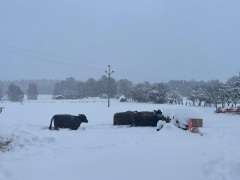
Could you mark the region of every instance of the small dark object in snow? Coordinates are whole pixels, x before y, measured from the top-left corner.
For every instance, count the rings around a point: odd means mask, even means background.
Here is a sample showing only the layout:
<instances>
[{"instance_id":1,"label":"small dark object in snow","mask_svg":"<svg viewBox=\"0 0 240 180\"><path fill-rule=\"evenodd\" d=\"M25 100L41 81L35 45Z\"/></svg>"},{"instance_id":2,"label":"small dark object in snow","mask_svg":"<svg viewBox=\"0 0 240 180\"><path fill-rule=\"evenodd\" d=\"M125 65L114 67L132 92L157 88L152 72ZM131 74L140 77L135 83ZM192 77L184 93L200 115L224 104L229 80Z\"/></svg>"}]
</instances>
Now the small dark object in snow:
<instances>
[{"instance_id":1,"label":"small dark object in snow","mask_svg":"<svg viewBox=\"0 0 240 180\"><path fill-rule=\"evenodd\" d=\"M5 152L3 151L8 151L8 149L9 151L8 146L11 142L10 140L6 140L0 137L0 151Z\"/></svg>"},{"instance_id":2,"label":"small dark object in snow","mask_svg":"<svg viewBox=\"0 0 240 180\"><path fill-rule=\"evenodd\" d=\"M0 107L0 114L4 108L5 107Z\"/></svg>"}]
</instances>

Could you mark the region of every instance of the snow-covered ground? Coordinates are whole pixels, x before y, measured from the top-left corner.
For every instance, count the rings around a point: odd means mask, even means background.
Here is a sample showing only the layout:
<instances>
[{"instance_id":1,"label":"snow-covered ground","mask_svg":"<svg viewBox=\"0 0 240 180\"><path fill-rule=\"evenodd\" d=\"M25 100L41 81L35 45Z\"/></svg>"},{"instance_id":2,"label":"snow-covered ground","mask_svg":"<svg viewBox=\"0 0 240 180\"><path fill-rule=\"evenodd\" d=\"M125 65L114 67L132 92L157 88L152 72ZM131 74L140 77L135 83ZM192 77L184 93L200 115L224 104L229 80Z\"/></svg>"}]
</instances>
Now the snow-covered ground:
<instances>
[{"instance_id":1,"label":"snow-covered ground","mask_svg":"<svg viewBox=\"0 0 240 180\"><path fill-rule=\"evenodd\" d=\"M5 141L9 140L12 142L8 146L9 151L0 152L0 180L79 180L125 180L129 179L148 180L162 179L171 180L240 180L240 115L214 114L214 108L204 107L197 107L203 118L203 127L199 129L205 135L201 135L184 131L171 124L165 124L163 128L157 132L155 127L141 127L113 126L113 117L114 113L130 110L145 111L150 111L163 108L178 108L187 106L173 105L167 105L136 103L131 102L123 103L111 100L111 107L107 108L107 100L97 98L80 100L52 100L47 97L43 97L36 101L29 101L25 100L23 104L6 102L0 104L1 107L5 107L0 115L0 140ZM48 130L50 120L54 114L73 114L71 115L84 114L88 117L89 123L83 123L77 131L73 131L66 129L62 129L58 131L52 131Z\"/></svg>"}]
</instances>

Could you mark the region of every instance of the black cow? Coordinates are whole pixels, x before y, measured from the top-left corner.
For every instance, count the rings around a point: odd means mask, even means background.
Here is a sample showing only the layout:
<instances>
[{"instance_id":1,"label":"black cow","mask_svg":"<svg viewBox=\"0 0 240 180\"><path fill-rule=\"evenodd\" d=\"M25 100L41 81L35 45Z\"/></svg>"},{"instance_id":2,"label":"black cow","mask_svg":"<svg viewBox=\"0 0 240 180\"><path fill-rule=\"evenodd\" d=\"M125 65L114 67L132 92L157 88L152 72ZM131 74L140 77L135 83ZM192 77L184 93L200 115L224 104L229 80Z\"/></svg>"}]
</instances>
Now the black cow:
<instances>
[{"instance_id":1,"label":"black cow","mask_svg":"<svg viewBox=\"0 0 240 180\"><path fill-rule=\"evenodd\" d=\"M51 120L49 128L50 130L55 129L53 130L58 130L58 128L68 128L72 130L77 130L82 122L87 123L88 123L88 121L85 115L81 114L78 115L80 116L76 116L67 114L61 114L57 115L54 115ZM52 123L54 120L54 128L52 128Z\"/></svg>"},{"instance_id":2,"label":"black cow","mask_svg":"<svg viewBox=\"0 0 240 180\"><path fill-rule=\"evenodd\" d=\"M154 110L153 112L145 111L138 112L136 111L131 111L116 113L114 114L113 125L122 125L139 126L149 126L154 127L156 126L158 121L164 118L164 117L162 114L161 110L157 110L157 111Z\"/></svg>"}]
</instances>

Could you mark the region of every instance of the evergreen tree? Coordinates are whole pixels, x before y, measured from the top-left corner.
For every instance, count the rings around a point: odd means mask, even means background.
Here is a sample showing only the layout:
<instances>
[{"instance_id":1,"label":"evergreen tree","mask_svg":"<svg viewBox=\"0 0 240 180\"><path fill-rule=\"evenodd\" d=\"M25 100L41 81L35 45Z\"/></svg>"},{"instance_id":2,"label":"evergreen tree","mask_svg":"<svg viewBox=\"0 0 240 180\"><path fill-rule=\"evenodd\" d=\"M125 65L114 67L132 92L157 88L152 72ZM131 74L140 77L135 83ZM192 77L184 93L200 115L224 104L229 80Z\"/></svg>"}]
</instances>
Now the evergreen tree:
<instances>
[{"instance_id":1,"label":"evergreen tree","mask_svg":"<svg viewBox=\"0 0 240 180\"><path fill-rule=\"evenodd\" d=\"M233 84L232 91L231 92L232 102L235 106L235 109L238 102L239 104L240 100L240 76Z\"/></svg>"},{"instance_id":2,"label":"evergreen tree","mask_svg":"<svg viewBox=\"0 0 240 180\"><path fill-rule=\"evenodd\" d=\"M78 94L77 89L78 91L77 82L75 79L76 78L70 77L68 78L64 81L63 80L64 94L65 98L69 99L73 99L77 98Z\"/></svg>"},{"instance_id":3,"label":"evergreen tree","mask_svg":"<svg viewBox=\"0 0 240 180\"><path fill-rule=\"evenodd\" d=\"M37 100L38 94L37 88L37 84L35 83L29 83L27 91L26 90L27 95L27 99L30 100Z\"/></svg>"},{"instance_id":4,"label":"evergreen tree","mask_svg":"<svg viewBox=\"0 0 240 180\"><path fill-rule=\"evenodd\" d=\"M153 85L149 93L149 100L155 103L158 103L163 104L167 102L167 100L168 90L167 85L166 85L163 83L157 83Z\"/></svg>"},{"instance_id":5,"label":"evergreen tree","mask_svg":"<svg viewBox=\"0 0 240 180\"><path fill-rule=\"evenodd\" d=\"M127 98L130 98L131 97L131 93L133 89L133 83L130 81L126 79L122 79L118 81L117 80L116 86L117 84L117 93L121 95L123 95Z\"/></svg>"},{"instance_id":6,"label":"evergreen tree","mask_svg":"<svg viewBox=\"0 0 240 180\"><path fill-rule=\"evenodd\" d=\"M82 98L86 97L85 88L85 83L81 81L80 80L77 84L77 96L78 98Z\"/></svg>"},{"instance_id":7,"label":"evergreen tree","mask_svg":"<svg viewBox=\"0 0 240 180\"><path fill-rule=\"evenodd\" d=\"M240 88L236 87L233 87L231 92L232 102L234 105L236 109L237 103L239 103L240 101Z\"/></svg>"},{"instance_id":8,"label":"evergreen tree","mask_svg":"<svg viewBox=\"0 0 240 180\"><path fill-rule=\"evenodd\" d=\"M115 96L117 93L117 89L116 80L114 78L110 78L110 96L111 98L115 97Z\"/></svg>"},{"instance_id":9,"label":"evergreen tree","mask_svg":"<svg viewBox=\"0 0 240 180\"><path fill-rule=\"evenodd\" d=\"M149 82L145 81L144 83L138 83L133 89L132 93L132 97L134 101L143 102L149 102L149 93L151 89L151 86Z\"/></svg>"},{"instance_id":10,"label":"evergreen tree","mask_svg":"<svg viewBox=\"0 0 240 180\"><path fill-rule=\"evenodd\" d=\"M196 98L198 102L198 105L201 106L202 102L206 101L207 97L206 96L206 90L207 89L203 88L199 87L201 88L197 88L196 93Z\"/></svg>"},{"instance_id":11,"label":"evergreen tree","mask_svg":"<svg viewBox=\"0 0 240 180\"><path fill-rule=\"evenodd\" d=\"M188 93L187 95L187 99L191 101L192 101L192 102L195 107L195 104L197 100L197 91L192 88L191 88Z\"/></svg>"},{"instance_id":12,"label":"evergreen tree","mask_svg":"<svg viewBox=\"0 0 240 180\"><path fill-rule=\"evenodd\" d=\"M216 86L212 88L211 91L211 98L213 105L214 103L215 108L217 108L217 105L221 103L222 102L221 99L220 87L221 88L220 86Z\"/></svg>"},{"instance_id":13,"label":"evergreen tree","mask_svg":"<svg viewBox=\"0 0 240 180\"><path fill-rule=\"evenodd\" d=\"M205 96L205 101L204 106L208 105L210 108L212 104L213 103L211 95L212 91L212 88L211 87L207 87L206 89Z\"/></svg>"},{"instance_id":14,"label":"evergreen tree","mask_svg":"<svg viewBox=\"0 0 240 180\"><path fill-rule=\"evenodd\" d=\"M53 96L62 95L63 95L63 91L62 86L60 82L56 82L54 86L53 95Z\"/></svg>"},{"instance_id":15,"label":"evergreen tree","mask_svg":"<svg viewBox=\"0 0 240 180\"><path fill-rule=\"evenodd\" d=\"M3 95L3 89L4 88L0 87L0 101L2 99Z\"/></svg>"},{"instance_id":16,"label":"evergreen tree","mask_svg":"<svg viewBox=\"0 0 240 180\"><path fill-rule=\"evenodd\" d=\"M9 100L13 102L22 102L24 97L24 93L20 88L20 87L13 84L10 84L8 88L7 93Z\"/></svg>"},{"instance_id":17,"label":"evergreen tree","mask_svg":"<svg viewBox=\"0 0 240 180\"><path fill-rule=\"evenodd\" d=\"M178 92L178 90L171 90L173 91L169 91L167 95L169 103L171 104L175 103L176 104L182 104L183 102L183 98L182 97Z\"/></svg>"},{"instance_id":18,"label":"evergreen tree","mask_svg":"<svg viewBox=\"0 0 240 180\"><path fill-rule=\"evenodd\" d=\"M87 97L96 97L97 93L96 94L97 81L95 79L91 78L90 78L85 82L85 86L84 90L85 88L85 93Z\"/></svg>"},{"instance_id":19,"label":"evergreen tree","mask_svg":"<svg viewBox=\"0 0 240 180\"><path fill-rule=\"evenodd\" d=\"M102 96L103 95L107 95L108 93L108 85L109 81L106 75L103 75L97 82L97 86L96 84L97 88L98 94Z\"/></svg>"}]
</instances>

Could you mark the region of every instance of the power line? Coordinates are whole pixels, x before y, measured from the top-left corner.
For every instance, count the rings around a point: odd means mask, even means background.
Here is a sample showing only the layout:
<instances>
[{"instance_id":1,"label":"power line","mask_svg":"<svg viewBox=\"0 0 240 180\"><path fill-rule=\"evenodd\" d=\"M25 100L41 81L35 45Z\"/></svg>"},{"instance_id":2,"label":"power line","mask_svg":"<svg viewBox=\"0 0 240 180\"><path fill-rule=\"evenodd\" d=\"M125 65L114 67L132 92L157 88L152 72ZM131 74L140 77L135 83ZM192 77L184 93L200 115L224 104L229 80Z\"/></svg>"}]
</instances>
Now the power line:
<instances>
[{"instance_id":1,"label":"power line","mask_svg":"<svg viewBox=\"0 0 240 180\"><path fill-rule=\"evenodd\" d=\"M43 52L32 50L27 49L23 48L16 47L8 45L2 44L0 42L0 46L3 46L9 48L16 49L22 51L30 52L31 53L38 54L46 56L48 56L60 59L66 59L83 63L91 64L92 66L92 64L101 65L105 65L105 64L93 62L85 61L74 58L59 56L60 55L55 55Z\"/></svg>"},{"instance_id":2,"label":"power line","mask_svg":"<svg viewBox=\"0 0 240 180\"><path fill-rule=\"evenodd\" d=\"M97 67L92 67L91 65L91 67L87 65L82 65L74 63L72 63L65 61L47 58L45 57L41 57L30 54L20 52L16 51L3 48L0 48L0 52L3 53L9 54L21 57L30 59L34 60L47 62L52 63L63 65L66 65L74 67L78 67L91 69L95 69L99 70L103 68Z\"/></svg>"},{"instance_id":3,"label":"power line","mask_svg":"<svg viewBox=\"0 0 240 180\"><path fill-rule=\"evenodd\" d=\"M65 65L78 68L84 68L96 70L102 70L103 68L106 64L99 63L93 62L88 62L80 60L74 58L64 57L56 55L50 54L43 52L32 50L21 48L13 46L0 43L0 53L3 53L12 55L29 59L30 60L39 61L61 65ZM135 75L130 71L127 72L126 69L123 69L116 67L119 71L118 75L119 74L123 75L121 76L126 76L126 72L128 74ZM123 72L125 73L120 73Z\"/></svg>"}]
</instances>

